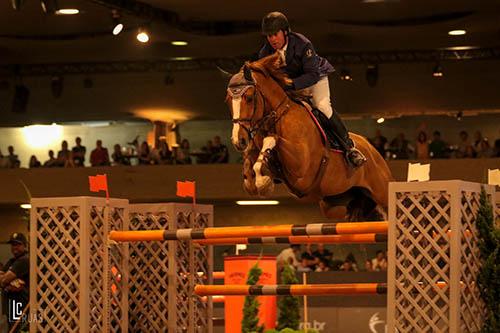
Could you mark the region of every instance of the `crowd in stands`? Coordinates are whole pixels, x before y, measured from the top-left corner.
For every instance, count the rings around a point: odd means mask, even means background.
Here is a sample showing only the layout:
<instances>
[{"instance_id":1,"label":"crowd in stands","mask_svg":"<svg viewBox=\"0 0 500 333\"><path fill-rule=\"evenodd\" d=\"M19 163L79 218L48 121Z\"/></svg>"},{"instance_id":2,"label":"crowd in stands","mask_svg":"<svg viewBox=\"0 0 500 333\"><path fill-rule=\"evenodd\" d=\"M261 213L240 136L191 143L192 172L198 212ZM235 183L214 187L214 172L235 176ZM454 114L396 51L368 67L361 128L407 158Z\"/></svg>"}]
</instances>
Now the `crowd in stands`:
<instances>
[{"instance_id":1,"label":"crowd in stands","mask_svg":"<svg viewBox=\"0 0 500 333\"><path fill-rule=\"evenodd\" d=\"M170 147L166 141L162 140L157 143L156 148L151 147L145 140L140 146L136 139L131 148L115 144L111 156L101 140L97 140L96 145L88 157L91 166L146 165L177 164L192 164L229 163L229 152L227 146L222 143L220 136L216 136L211 140L207 140L206 145L197 151L191 151L189 140L183 139L178 147ZM385 159L415 159L419 160L457 158L487 158L500 157L500 139L495 140L493 144L477 130L471 140L467 131L461 131L458 136L458 143L451 143L444 139L439 131L434 131L431 139L425 130L419 131L413 143L401 133L390 141L377 129L374 137L369 139L372 144ZM56 155L53 150L48 150L48 159L42 162L33 154L29 160L28 168L45 167L80 167L85 165L87 149L82 144L81 138L77 137L74 145L70 151L67 140L62 141L61 148ZM21 162L16 154L13 146L8 146L8 155L3 155L0 149L0 168L17 168L21 166Z\"/></svg>"},{"instance_id":2,"label":"crowd in stands","mask_svg":"<svg viewBox=\"0 0 500 333\"><path fill-rule=\"evenodd\" d=\"M401 133L396 137L390 141L386 137L382 135L381 131L377 130L374 137L369 139L372 144L385 159L416 159L420 160L433 159L462 158L487 158L500 157L500 138L496 140L492 145L487 138L482 135L480 131L476 131L472 139L469 136L468 132L462 130L459 134L457 143L451 143L443 138L438 130L434 131L431 139L425 130L420 130L417 135L416 140L413 142L406 138L404 133Z\"/></svg>"},{"instance_id":3,"label":"crowd in stands","mask_svg":"<svg viewBox=\"0 0 500 333\"><path fill-rule=\"evenodd\" d=\"M383 271L387 270L387 260L386 253L382 251L377 251L376 256L372 259L367 259L362 267L359 266L357 261L352 253L347 254L346 258L335 258L333 253L322 244L316 244L314 249L312 244L306 244L303 252L301 245L293 244L288 248L283 250L277 257L277 264L279 269L286 265L290 265L298 272L314 272L337 271Z\"/></svg>"},{"instance_id":4,"label":"crowd in stands","mask_svg":"<svg viewBox=\"0 0 500 333\"><path fill-rule=\"evenodd\" d=\"M221 141L220 136L215 136L213 140L209 140L206 145L199 152L192 152L190 149L190 144L187 139L183 139L178 147L169 147L168 143L164 140L158 141L157 148L153 148L145 141L139 145L136 139L132 144L132 148L124 148L119 144L115 144L110 157L108 149L104 147L101 140L97 140L95 148L91 151L88 157L91 166L144 165L179 164L193 164L192 157L196 157L196 164L223 163L228 163L229 159L229 152L227 148ZM50 167L80 167L85 166L87 148L82 145L82 141L80 137L76 137L75 141L75 145L70 151L67 140L62 141L61 148L56 155L53 150L48 150L48 159L42 162L34 155L31 156L28 165L29 168ZM0 150L0 168L19 168L21 163L18 157L15 153L13 146L8 146L8 155L3 155Z\"/></svg>"}]
</instances>

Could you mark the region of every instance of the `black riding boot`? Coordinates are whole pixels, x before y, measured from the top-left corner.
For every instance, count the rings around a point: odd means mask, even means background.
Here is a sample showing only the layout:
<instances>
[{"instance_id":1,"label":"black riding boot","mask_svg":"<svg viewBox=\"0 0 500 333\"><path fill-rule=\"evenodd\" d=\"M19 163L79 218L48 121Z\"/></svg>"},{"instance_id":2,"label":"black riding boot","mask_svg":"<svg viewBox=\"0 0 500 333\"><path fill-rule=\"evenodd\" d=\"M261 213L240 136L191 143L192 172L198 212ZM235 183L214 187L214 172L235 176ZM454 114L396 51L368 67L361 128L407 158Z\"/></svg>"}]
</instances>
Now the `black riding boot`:
<instances>
[{"instance_id":1,"label":"black riding boot","mask_svg":"<svg viewBox=\"0 0 500 333\"><path fill-rule=\"evenodd\" d=\"M340 143L345 152L346 158L349 164L355 168L360 166L366 162L366 158L356 147L355 149L354 143L350 137L348 132L345 126L340 118L336 112L333 112L333 114L329 120L330 125L332 130Z\"/></svg>"}]
</instances>

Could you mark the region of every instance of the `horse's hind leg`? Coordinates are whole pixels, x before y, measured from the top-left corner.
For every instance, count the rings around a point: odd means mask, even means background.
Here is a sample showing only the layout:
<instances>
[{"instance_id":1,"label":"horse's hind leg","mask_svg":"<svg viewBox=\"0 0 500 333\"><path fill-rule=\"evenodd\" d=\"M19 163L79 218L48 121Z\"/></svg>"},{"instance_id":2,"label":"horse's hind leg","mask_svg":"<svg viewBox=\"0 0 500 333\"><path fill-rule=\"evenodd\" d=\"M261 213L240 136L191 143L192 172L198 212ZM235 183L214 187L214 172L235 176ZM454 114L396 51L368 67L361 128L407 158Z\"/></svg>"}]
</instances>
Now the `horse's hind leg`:
<instances>
[{"instance_id":1,"label":"horse's hind leg","mask_svg":"<svg viewBox=\"0 0 500 333\"><path fill-rule=\"evenodd\" d=\"M348 221L375 221L383 219L381 215L377 209L377 203L369 196L362 191L358 191L357 195L355 195L354 199L350 201L347 207L347 215Z\"/></svg>"}]
</instances>

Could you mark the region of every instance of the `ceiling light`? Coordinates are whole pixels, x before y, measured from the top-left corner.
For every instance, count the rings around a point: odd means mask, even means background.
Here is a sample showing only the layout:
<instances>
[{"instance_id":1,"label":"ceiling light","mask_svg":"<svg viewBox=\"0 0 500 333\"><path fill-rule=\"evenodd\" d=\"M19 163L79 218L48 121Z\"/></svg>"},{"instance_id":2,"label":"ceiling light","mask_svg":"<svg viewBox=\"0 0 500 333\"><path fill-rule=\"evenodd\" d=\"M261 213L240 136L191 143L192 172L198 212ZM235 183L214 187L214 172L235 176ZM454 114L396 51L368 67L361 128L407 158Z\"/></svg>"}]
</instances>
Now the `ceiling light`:
<instances>
[{"instance_id":1,"label":"ceiling light","mask_svg":"<svg viewBox=\"0 0 500 333\"><path fill-rule=\"evenodd\" d=\"M114 26L112 33L116 36L116 35L120 34L120 33L123 29L124 25L120 22L117 22Z\"/></svg>"},{"instance_id":2,"label":"ceiling light","mask_svg":"<svg viewBox=\"0 0 500 333\"><path fill-rule=\"evenodd\" d=\"M31 204L22 204L19 206L23 209L31 209Z\"/></svg>"},{"instance_id":3,"label":"ceiling light","mask_svg":"<svg viewBox=\"0 0 500 333\"><path fill-rule=\"evenodd\" d=\"M433 77L443 77L443 73L442 68L438 63L434 68L432 73Z\"/></svg>"},{"instance_id":4,"label":"ceiling light","mask_svg":"<svg viewBox=\"0 0 500 333\"><path fill-rule=\"evenodd\" d=\"M383 117L381 117L377 119L377 123L380 124L384 122L385 120L385 118Z\"/></svg>"},{"instance_id":5,"label":"ceiling light","mask_svg":"<svg viewBox=\"0 0 500 333\"><path fill-rule=\"evenodd\" d=\"M56 14L59 15L74 15L79 14L79 10L74 8L63 8L65 9L60 9L56 11Z\"/></svg>"},{"instance_id":6,"label":"ceiling light","mask_svg":"<svg viewBox=\"0 0 500 333\"><path fill-rule=\"evenodd\" d=\"M170 60L177 61L186 61L194 59L191 57L173 57L169 59L172 59Z\"/></svg>"},{"instance_id":7,"label":"ceiling light","mask_svg":"<svg viewBox=\"0 0 500 333\"><path fill-rule=\"evenodd\" d=\"M350 81L352 81L352 77L349 70L347 69L342 69L340 72L340 76L341 80Z\"/></svg>"},{"instance_id":8,"label":"ceiling light","mask_svg":"<svg viewBox=\"0 0 500 333\"><path fill-rule=\"evenodd\" d=\"M145 29L141 28L138 33L136 37L138 41L142 43L146 43L148 42L150 38L148 33Z\"/></svg>"},{"instance_id":9,"label":"ceiling light","mask_svg":"<svg viewBox=\"0 0 500 333\"><path fill-rule=\"evenodd\" d=\"M184 41L172 41L171 44L175 46L184 46L188 45L188 42Z\"/></svg>"},{"instance_id":10,"label":"ceiling light","mask_svg":"<svg viewBox=\"0 0 500 333\"><path fill-rule=\"evenodd\" d=\"M122 22L121 21L121 17L120 13L116 10L112 10L111 15L112 15L113 27L112 33L116 36L117 35L123 30L124 26Z\"/></svg>"},{"instance_id":11,"label":"ceiling light","mask_svg":"<svg viewBox=\"0 0 500 333\"><path fill-rule=\"evenodd\" d=\"M279 201L275 200L240 200L235 202L239 205L278 205L279 203Z\"/></svg>"},{"instance_id":12,"label":"ceiling light","mask_svg":"<svg viewBox=\"0 0 500 333\"><path fill-rule=\"evenodd\" d=\"M459 29L457 30L452 30L447 33L452 36L456 36L465 35L467 31Z\"/></svg>"}]
</instances>

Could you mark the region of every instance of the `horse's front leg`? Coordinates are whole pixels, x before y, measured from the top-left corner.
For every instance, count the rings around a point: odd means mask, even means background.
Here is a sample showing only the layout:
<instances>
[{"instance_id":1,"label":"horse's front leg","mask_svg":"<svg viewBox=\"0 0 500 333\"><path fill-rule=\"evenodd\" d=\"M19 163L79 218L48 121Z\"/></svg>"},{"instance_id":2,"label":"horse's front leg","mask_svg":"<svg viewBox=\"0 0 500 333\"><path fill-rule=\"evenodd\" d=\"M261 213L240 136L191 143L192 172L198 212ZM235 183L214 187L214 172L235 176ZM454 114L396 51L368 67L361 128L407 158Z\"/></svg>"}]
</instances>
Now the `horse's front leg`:
<instances>
[{"instance_id":1,"label":"horse's front leg","mask_svg":"<svg viewBox=\"0 0 500 333\"><path fill-rule=\"evenodd\" d=\"M268 136L263 139L263 146L261 150L258 158L256 162L253 167L255 174L255 184L257 188L259 194L263 196L271 193L274 189L274 185L273 180L268 168L265 164L265 157L266 151L271 150L275 148L277 143L277 137L273 136Z\"/></svg>"}]
</instances>

